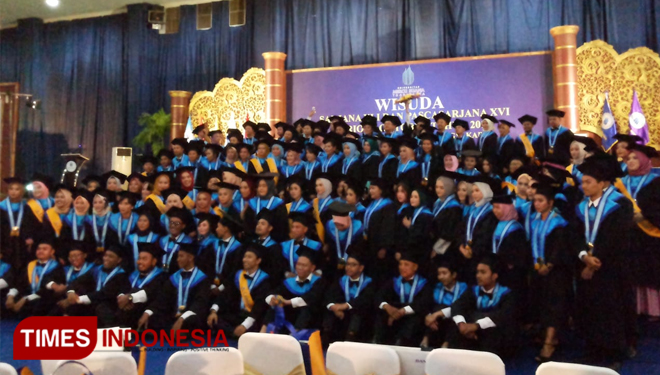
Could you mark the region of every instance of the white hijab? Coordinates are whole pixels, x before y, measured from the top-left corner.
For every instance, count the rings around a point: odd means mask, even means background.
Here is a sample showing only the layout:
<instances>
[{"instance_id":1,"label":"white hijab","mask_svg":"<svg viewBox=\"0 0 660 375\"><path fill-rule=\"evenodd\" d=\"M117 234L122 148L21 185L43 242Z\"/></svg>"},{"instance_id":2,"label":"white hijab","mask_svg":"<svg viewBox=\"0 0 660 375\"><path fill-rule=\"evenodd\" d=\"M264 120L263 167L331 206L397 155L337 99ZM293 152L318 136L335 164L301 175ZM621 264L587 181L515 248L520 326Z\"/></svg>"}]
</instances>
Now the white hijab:
<instances>
[{"instance_id":1,"label":"white hijab","mask_svg":"<svg viewBox=\"0 0 660 375\"><path fill-rule=\"evenodd\" d=\"M474 183L479 189L482 193L483 194L483 198L479 201L475 202L475 207L480 207L487 203L491 201L493 197L493 193L491 188L490 187L487 183L479 182L474 182Z\"/></svg>"}]
</instances>

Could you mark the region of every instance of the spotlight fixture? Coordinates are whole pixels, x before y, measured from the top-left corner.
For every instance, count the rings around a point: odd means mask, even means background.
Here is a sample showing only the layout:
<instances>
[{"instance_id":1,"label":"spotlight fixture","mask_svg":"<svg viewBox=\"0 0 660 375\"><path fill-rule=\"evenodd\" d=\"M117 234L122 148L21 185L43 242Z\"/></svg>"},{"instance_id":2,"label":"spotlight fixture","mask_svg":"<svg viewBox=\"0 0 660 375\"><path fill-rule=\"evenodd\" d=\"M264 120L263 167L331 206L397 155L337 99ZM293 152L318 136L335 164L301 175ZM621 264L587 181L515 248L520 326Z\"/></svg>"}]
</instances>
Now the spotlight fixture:
<instances>
[{"instance_id":1,"label":"spotlight fixture","mask_svg":"<svg viewBox=\"0 0 660 375\"><path fill-rule=\"evenodd\" d=\"M59 6L60 5L60 1L58 0L46 0L45 3L50 7L54 8Z\"/></svg>"},{"instance_id":2,"label":"spotlight fixture","mask_svg":"<svg viewBox=\"0 0 660 375\"><path fill-rule=\"evenodd\" d=\"M41 108L41 100L33 100L33 98L32 97L28 97L26 104L27 107L31 109L36 109L34 110Z\"/></svg>"}]
</instances>

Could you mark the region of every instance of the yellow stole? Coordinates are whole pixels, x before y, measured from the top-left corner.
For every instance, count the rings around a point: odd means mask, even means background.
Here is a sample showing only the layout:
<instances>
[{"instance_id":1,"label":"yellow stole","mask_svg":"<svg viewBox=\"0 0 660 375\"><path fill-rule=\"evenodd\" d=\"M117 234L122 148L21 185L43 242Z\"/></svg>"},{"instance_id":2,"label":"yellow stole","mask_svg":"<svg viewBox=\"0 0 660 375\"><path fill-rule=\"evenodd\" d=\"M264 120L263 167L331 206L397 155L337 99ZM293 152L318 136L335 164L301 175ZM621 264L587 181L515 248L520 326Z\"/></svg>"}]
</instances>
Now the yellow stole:
<instances>
[{"instance_id":1,"label":"yellow stole","mask_svg":"<svg viewBox=\"0 0 660 375\"><path fill-rule=\"evenodd\" d=\"M646 219L644 219L638 223L637 222L638 227L648 235L656 238L660 238L660 229L654 226L651 222ZM617 179L614 185L623 195L631 201L633 205L634 213L641 213L641 210L634 198L631 196L630 192L626 189L625 185L619 177Z\"/></svg>"},{"instance_id":2,"label":"yellow stole","mask_svg":"<svg viewBox=\"0 0 660 375\"><path fill-rule=\"evenodd\" d=\"M266 162L268 166L269 172L274 173L279 173L276 165L274 159L270 158L266 158ZM263 168L261 164L257 158L254 158L250 161L254 167L256 172L259 174L263 173ZM278 181L278 180L277 176L274 179L276 185Z\"/></svg>"},{"instance_id":3,"label":"yellow stole","mask_svg":"<svg viewBox=\"0 0 660 375\"><path fill-rule=\"evenodd\" d=\"M225 212L218 207L214 207L213 210L216 214L218 216L223 219L224 213Z\"/></svg>"},{"instance_id":4,"label":"yellow stole","mask_svg":"<svg viewBox=\"0 0 660 375\"><path fill-rule=\"evenodd\" d=\"M165 205L160 197L154 194L150 194L146 199L145 202L150 199L152 200L162 215L166 212L166 205Z\"/></svg>"},{"instance_id":5,"label":"yellow stole","mask_svg":"<svg viewBox=\"0 0 660 375\"><path fill-rule=\"evenodd\" d=\"M572 178L567 177L566 180L567 183L572 186L575 186L575 183ZM570 173L572 174L573 169L574 165L575 164L571 164L565 168Z\"/></svg>"},{"instance_id":6,"label":"yellow stole","mask_svg":"<svg viewBox=\"0 0 660 375\"><path fill-rule=\"evenodd\" d=\"M33 199L28 199L27 204L31 209L35 216L40 222L41 223L43 223L44 213L44 211L40 204L37 200Z\"/></svg>"},{"instance_id":7,"label":"yellow stole","mask_svg":"<svg viewBox=\"0 0 660 375\"><path fill-rule=\"evenodd\" d=\"M62 226L62 222L61 218L57 212L56 212L54 207L47 210L46 213L55 232L57 236L58 237L59 237L61 232Z\"/></svg>"},{"instance_id":8,"label":"yellow stole","mask_svg":"<svg viewBox=\"0 0 660 375\"><path fill-rule=\"evenodd\" d=\"M254 305L254 302L251 296L247 281L245 277L245 272L243 269L239 278L239 288L240 292L245 308L250 313ZM254 279L253 282L257 282Z\"/></svg>"},{"instance_id":9,"label":"yellow stole","mask_svg":"<svg viewBox=\"0 0 660 375\"><path fill-rule=\"evenodd\" d=\"M516 186L511 183L506 181L502 181L501 186L504 189L508 188L512 193L516 192Z\"/></svg>"},{"instance_id":10,"label":"yellow stole","mask_svg":"<svg viewBox=\"0 0 660 375\"><path fill-rule=\"evenodd\" d=\"M313 202L314 217L316 221L316 224L315 224L320 241L324 244L325 244L325 233L323 224L320 217L319 204L319 198L315 198Z\"/></svg>"},{"instance_id":11,"label":"yellow stole","mask_svg":"<svg viewBox=\"0 0 660 375\"><path fill-rule=\"evenodd\" d=\"M523 133L519 136L522 141L525 148L526 154L526 156L530 158L534 158L535 154L535 152L532 144L526 134Z\"/></svg>"},{"instance_id":12,"label":"yellow stole","mask_svg":"<svg viewBox=\"0 0 660 375\"><path fill-rule=\"evenodd\" d=\"M188 196L187 196L183 198L182 202L186 207L188 210L192 210L195 206L195 202Z\"/></svg>"},{"instance_id":13,"label":"yellow stole","mask_svg":"<svg viewBox=\"0 0 660 375\"><path fill-rule=\"evenodd\" d=\"M28 263L27 272L28 280L29 284L32 284L32 275L35 268L38 262L38 260L34 260ZM38 274L37 277L39 277Z\"/></svg>"},{"instance_id":14,"label":"yellow stole","mask_svg":"<svg viewBox=\"0 0 660 375\"><path fill-rule=\"evenodd\" d=\"M286 205L287 213L290 213L291 211L291 209L292 203L287 203Z\"/></svg>"},{"instance_id":15,"label":"yellow stole","mask_svg":"<svg viewBox=\"0 0 660 375\"><path fill-rule=\"evenodd\" d=\"M258 159L254 158L250 160L251 163L255 169L258 175L259 174L263 172L263 168L261 164ZM267 160L269 160L268 158Z\"/></svg>"},{"instance_id":16,"label":"yellow stole","mask_svg":"<svg viewBox=\"0 0 660 375\"><path fill-rule=\"evenodd\" d=\"M236 161L234 164L235 167L245 173L247 173L247 172L240 161Z\"/></svg>"}]
</instances>

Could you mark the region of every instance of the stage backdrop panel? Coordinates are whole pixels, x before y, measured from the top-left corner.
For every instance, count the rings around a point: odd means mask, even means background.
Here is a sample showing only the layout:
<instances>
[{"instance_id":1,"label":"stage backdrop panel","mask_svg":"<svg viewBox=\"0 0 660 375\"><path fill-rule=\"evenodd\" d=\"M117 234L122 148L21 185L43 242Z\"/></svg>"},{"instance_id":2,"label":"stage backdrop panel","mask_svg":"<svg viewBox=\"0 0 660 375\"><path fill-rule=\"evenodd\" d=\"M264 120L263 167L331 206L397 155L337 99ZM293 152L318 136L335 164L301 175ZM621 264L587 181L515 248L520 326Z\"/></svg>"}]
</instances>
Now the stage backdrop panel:
<instances>
[{"instance_id":1,"label":"stage backdrop panel","mask_svg":"<svg viewBox=\"0 0 660 375\"><path fill-rule=\"evenodd\" d=\"M405 105L395 103L396 98L408 93L420 93L422 97L411 102L411 122L418 114L429 118L441 111L448 113L453 119L460 118L470 122L469 136L476 137L482 132L480 117L484 113L513 122L516 126L511 133L516 136L523 130L516 119L527 113L540 118L534 131L540 134L545 130L547 121L544 113L553 105L552 76L552 56L550 52L534 52L528 53L449 59L317 69L295 70L288 72L287 79L288 88L287 111L290 123L307 115L314 106L318 112L314 119L323 119L333 115L344 115L352 130L361 133L360 118L368 113L380 119L384 114L396 114L405 122Z\"/></svg>"}]
</instances>

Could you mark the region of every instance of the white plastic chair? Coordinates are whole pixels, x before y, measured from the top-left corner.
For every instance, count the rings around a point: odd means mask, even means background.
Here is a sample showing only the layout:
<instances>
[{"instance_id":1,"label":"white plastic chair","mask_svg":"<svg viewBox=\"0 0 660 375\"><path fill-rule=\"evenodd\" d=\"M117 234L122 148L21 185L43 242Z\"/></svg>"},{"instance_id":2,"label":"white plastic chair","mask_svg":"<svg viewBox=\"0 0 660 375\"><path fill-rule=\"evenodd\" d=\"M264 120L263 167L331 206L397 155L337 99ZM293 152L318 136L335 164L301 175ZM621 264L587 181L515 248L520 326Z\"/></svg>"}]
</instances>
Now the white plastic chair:
<instances>
[{"instance_id":1,"label":"white plastic chair","mask_svg":"<svg viewBox=\"0 0 660 375\"><path fill-rule=\"evenodd\" d=\"M240 352L234 348L203 348L198 351L194 350L184 350L176 352L168 359L165 372L165 375L178 375L182 374L193 375L244 375L243 357Z\"/></svg>"},{"instance_id":2,"label":"white plastic chair","mask_svg":"<svg viewBox=\"0 0 660 375\"><path fill-rule=\"evenodd\" d=\"M83 359L76 361L83 364L95 375L113 375L117 374L128 375L137 375L137 365L135 359L131 356L130 352L93 352L91 355ZM58 375L68 375L68 372L57 370L61 365L70 361L62 360L56 363L53 371L49 372L44 371L44 375L49 375L55 373ZM42 362L42 370L44 367L43 360ZM80 375L78 373L70 375Z\"/></svg>"},{"instance_id":3,"label":"white plastic chair","mask_svg":"<svg viewBox=\"0 0 660 375\"><path fill-rule=\"evenodd\" d=\"M553 362L549 362L540 365L536 371L536 375L619 375L616 371L607 368L591 366L579 364Z\"/></svg>"},{"instance_id":4,"label":"white plastic chair","mask_svg":"<svg viewBox=\"0 0 660 375\"><path fill-rule=\"evenodd\" d=\"M449 374L472 375L505 375L505 366L501 359L495 354L486 352L452 349L435 349L427 356L425 370L427 375L445 375Z\"/></svg>"},{"instance_id":5,"label":"white plastic chair","mask_svg":"<svg viewBox=\"0 0 660 375\"><path fill-rule=\"evenodd\" d=\"M393 349L397 354L399 358L401 371L399 375L425 375L425 365L429 351L423 351L419 348L398 346L386 346Z\"/></svg>"},{"instance_id":6,"label":"white plastic chair","mask_svg":"<svg viewBox=\"0 0 660 375\"><path fill-rule=\"evenodd\" d=\"M0 362L0 375L17 375L17 372L15 368L9 364Z\"/></svg>"},{"instance_id":7,"label":"white plastic chair","mask_svg":"<svg viewBox=\"0 0 660 375\"><path fill-rule=\"evenodd\" d=\"M293 337L286 335L259 333L246 333L239 338L238 345L238 349L243 357L245 373L249 373L250 371L266 375L285 375L290 374L305 375L304 362L301 348L299 342Z\"/></svg>"},{"instance_id":8,"label":"white plastic chair","mask_svg":"<svg viewBox=\"0 0 660 375\"><path fill-rule=\"evenodd\" d=\"M400 364L399 357L395 351L391 348L386 346L378 345L363 344L351 342L335 342L329 346L326 357L326 366L328 370L335 374L346 375L362 375L366 374L383 375L396 375L400 374Z\"/></svg>"}]
</instances>

